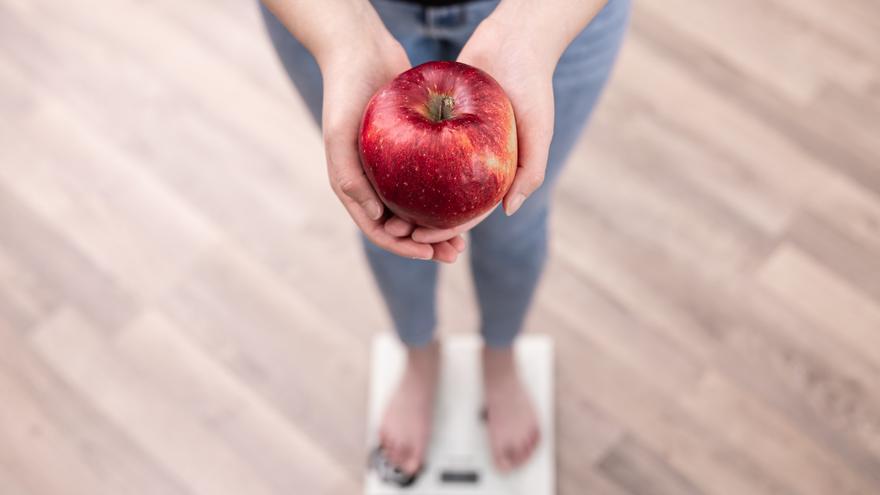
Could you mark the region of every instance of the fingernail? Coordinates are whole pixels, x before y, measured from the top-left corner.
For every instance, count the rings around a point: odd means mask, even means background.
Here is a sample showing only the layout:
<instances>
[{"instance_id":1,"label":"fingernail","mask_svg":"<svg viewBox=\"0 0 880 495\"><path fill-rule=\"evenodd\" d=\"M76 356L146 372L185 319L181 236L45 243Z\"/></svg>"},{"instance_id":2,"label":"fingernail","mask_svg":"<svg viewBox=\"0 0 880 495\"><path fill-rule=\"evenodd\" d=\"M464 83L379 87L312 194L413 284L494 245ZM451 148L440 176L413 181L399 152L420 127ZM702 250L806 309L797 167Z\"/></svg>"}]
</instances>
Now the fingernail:
<instances>
[{"instance_id":1,"label":"fingernail","mask_svg":"<svg viewBox=\"0 0 880 495\"><path fill-rule=\"evenodd\" d=\"M370 199L363 203L363 207L365 211L372 220L377 220L381 217L382 213L382 208L377 201Z\"/></svg>"},{"instance_id":2,"label":"fingernail","mask_svg":"<svg viewBox=\"0 0 880 495\"><path fill-rule=\"evenodd\" d=\"M524 201L526 196L522 193L518 193L513 199L510 203L505 215L509 216L513 215L520 207Z\"/></svg>"},{"instance_id":3,"label":"fingernail","mask_svg":"<svg viewBox=\"0 0 880 495\"><path fill-rule=\"evenodd\" d=\"M466 248L466 243L463 239L460 248L453 245L459 253L463 253Z\"/></svg>"}]
</instances>

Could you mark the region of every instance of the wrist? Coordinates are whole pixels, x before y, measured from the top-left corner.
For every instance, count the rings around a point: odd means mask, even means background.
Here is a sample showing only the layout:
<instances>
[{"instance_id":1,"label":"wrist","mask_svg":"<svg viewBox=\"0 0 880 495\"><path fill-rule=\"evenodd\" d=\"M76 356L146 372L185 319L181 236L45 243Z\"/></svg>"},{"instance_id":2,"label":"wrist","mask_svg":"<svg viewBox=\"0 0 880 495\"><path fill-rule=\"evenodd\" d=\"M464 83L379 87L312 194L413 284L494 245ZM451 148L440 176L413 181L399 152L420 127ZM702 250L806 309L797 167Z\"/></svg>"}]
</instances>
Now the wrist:
<instances>
[{"instance_id":1,"label":"wrist","mask_svg":"<svg viewBox=\"0 0 880 495\"><path fill-rule=\"evenodd\" d=\"M331 35L324 37L322 44L311 50L323 74L329 68L344 64L351 59L353 52L367 50L381 55L400 46L387 30L375 11L371 10L349 18L347 22L340 24Z\"/></svg>"},{"instance_id":2,"label":"wrist","mask_svg":"<svg viewBox=\"0 0 880 495\"><path fill-rule=\"evenodd\" d=\"M482 21L462 53L464 57L476 62L483 60L488 62L497 57L499 53L515 53L522 57L526 57L532 68L536 67L551 75L567 44L560 40L558 36L550 36L547 32L536 29L532 23L520 21L515 12L500 12L496 9L494 13ZM474 65L481 66L480 62Z\"/></svg>"},{"instance_id":3,"label":"wrist","mask_svg":"<svg viewBox=\"0 0 880 495\"><path fill-rule=\"evenodd\" d=\"M527 46L531 47L540 59L551 62L554 67L570 43L591 21L607 2L607 0L581 0L575 3L568 0L504 0L483 23L491 27L496 31L495 36L514 38Z\"/></svg>"},{"instance_id":4,"label":"wrist","mask_svg":"<svg viewBox=\"0 0 880 495\"><path fill-rule=\"evenodd\" d=\"M498 8L480 24L481 29L485 23L486 29L494 39L500 39L529 46L540 59L551 61L554 66L570 42L570 38L565 31L554 27L543 14L536 14L540 9L523 9L520 4L513 2L501 2Z\"/></svg>"}]
</instances>

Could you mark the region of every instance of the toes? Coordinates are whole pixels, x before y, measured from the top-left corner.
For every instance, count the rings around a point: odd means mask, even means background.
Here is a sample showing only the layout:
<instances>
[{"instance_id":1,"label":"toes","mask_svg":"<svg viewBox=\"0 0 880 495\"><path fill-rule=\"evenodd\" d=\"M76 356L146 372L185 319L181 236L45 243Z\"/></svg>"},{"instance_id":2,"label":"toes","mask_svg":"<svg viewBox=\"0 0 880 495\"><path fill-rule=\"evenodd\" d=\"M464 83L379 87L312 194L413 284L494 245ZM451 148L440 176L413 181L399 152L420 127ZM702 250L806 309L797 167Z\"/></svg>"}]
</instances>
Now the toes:
<instances>
[{"instance_id":1,"label":"toes","mask_svg":"<svg viewBox=\"0 0 880 495\"><path fill-rule=\"evenodd\" d=\"M413 474L419 469L421 462L421 453L418 449L413 449L410 444L403 442L394 442L390 441L384 444L386 458L393 466L408 474Z\"/></svg>"},{"instance_id":2,"label":"toes","mask_svg":"<svg viewBox=\"0 0 880 495\"><path fill-rule=\"evenodd\" d=\"M537 446L540 437L538 429L534 429L527 435L516 450L514 465L518 466L528 461Z\"/></svg>"},{"instance_id":3,"label":"toes","mask_svg":"<svg viewBox=\"0 0 880 495\"><path fill-rule=\"evenodd\" d=\"M411 475L417 472L420 466L420 461L421 455L417 452L413 452L406 458L402 465L403 471L408 474Z\"/></svg>"},{"instance_id":4,"label":"toes","mask_svg":"<svg viewBox=\"0 0 880 495\"><path fill-rule=\"evenodd\" d=\"M529 460L540 440L540 432L536 429L531 431L526 435L521 438L502 445L500 444L493 446L492 452L494 461L497 469L502 472L509 471L519 467Z\"/></svg>"},{"instance_id":5,"label":"toes","mask_svg":"<svg viewBox=\"0 0 880 495\"><path fill-rule=\"evenodd\" d=\"M516 450L514 465L519 466L529 459L530 455L532 451L532 445L530 437L526 437L518 446Z\"/></svg>"},{"instance_id":6,"label":"toes","mask_svg":"<svg viewBox=\"0 0 880 495\"><path fill-rule=\"evenodd\" d=\"M402 469L403 464L405 463L406 457L403 446L397 443L395 450L393 461L393 465L399 469Z\"/></svg>"},{"instance_id":7,"label":"toes","mask_svg":"<svg viewBox=\"0 0 880 495\"><path fill-rule=\"evenodd\" d=\"M510 471L512 467L506 456L502 454L498 454L495 458L496 469L497 468L499 472L504 473Z\"/></svg>"},{"instance_id":8,"label":"toes","mask_svg":"<svg viewBox=\"0 0 880 495\"><path fill-rule=\"evenodd\" d=\"M392 443L390 437L384 429L380 429L379 434L379 445L383 453L386 458L390 458L390 453L392 449Z\"/></svg>"},{"instance_id":9,"label":"toes","mask_svg":"<svg viewBox=\"0 0 880 495\"><path fill-rule=\"evenodd\" d=\"M511 469L518 467L520 465L522 458L522 451L520 443L512 443L506 450L507 463Z\"/></svg>"},{"instance_id":10,"label":"toes","mask_svg":"<svg viewBox=\"0 0 880 495\"><path fill-rule=\"evenodd\" d=\"M493 447L493 456L496 467L500 472L504 472L509 471L512 467L510 452L510 448L505 446L500 445Z\"/></svg>"},{"instance_id":11,"label":"toes","mask_svg":"<svg viewBox=\"0 0 880 495\"><path fill-rule=\"evenodd\" d=\"M412 455L412 448L407 444L402 444L398 450L398 456L395 462L396 466L411 475L414 471L407 468L410 462Z\"/></svg>"},{"instance_id":12,"label":"toes","mask_svg":"<svg viewBox=\"0 0 880 495\"><path fill-rule=\"evenodd\" d=\"M389 461L393 465L398 465L399 449L397 445L390 437L384 447L384 453L387 461Z\"/></svg>"},{"instance_id":13,"label":"toes","mask_svg":"<svg viewBox=\"0 0 880 495\"><path fill-rule=\"evenodd\" d=\"M530 450L534 450L540 442L541 440L541 433L540 429L536 428L535 428L532 433L530 441Z\"/></svg>"}]
</instances>

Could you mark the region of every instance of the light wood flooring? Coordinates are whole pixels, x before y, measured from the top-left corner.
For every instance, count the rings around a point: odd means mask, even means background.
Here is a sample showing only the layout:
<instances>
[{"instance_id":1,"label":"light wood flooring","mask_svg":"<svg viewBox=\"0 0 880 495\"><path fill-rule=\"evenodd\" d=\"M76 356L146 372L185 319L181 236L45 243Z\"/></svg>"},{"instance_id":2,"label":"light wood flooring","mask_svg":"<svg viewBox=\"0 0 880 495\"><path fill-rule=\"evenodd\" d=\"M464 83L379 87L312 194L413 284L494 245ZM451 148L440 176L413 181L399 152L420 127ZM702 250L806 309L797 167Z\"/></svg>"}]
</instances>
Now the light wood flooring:
<instances>
[{"instance_id":1,"label":"light wood flooring","mask_svg":"<svg viewBox=\"0 0 880 495\"><path fill-rule=\"evenodd\" d=\"M357 494L361 489L369 337L389 326L350 223L327 187L319 136L273 56L252 0L0 0L0 495L158 494L179 495ZM554 207L552 257L527 330L550 333L557 343L557 456L560 495L880 494L880 4L869 0L640 0L618 70L591 126L571 157ZM465 261L442 271L442 333L473 331L477 315Z\"/></svg>"}]
</instances>

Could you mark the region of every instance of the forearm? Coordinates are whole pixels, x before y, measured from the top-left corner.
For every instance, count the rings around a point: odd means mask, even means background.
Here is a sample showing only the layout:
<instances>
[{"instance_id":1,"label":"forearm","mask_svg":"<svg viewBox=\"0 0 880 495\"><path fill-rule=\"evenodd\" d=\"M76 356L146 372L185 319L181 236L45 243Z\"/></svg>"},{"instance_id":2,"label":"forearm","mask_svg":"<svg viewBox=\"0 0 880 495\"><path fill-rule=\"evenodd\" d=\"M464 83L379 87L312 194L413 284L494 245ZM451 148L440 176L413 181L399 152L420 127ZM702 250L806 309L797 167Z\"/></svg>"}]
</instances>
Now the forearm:
<instances>
[{"instance_id":1,"label":"forearm","mask_svg":"<svg viewBox=\"0 0 880 495\"><path fill-rule=\"evenodd\" d=\"M535 50L552 60L554 65L567 47L605 5L608 0L503 0L487 20L503 28L521 31L524 36L529 38Z\"/></svg>"},{"instance_id":2,"label":"forearm","mask_svg":"<svg viewBox=\"0 0 880 495\"><path fill-rule=\"evenodd\" d=\"M339 53L357 46L369 46L384 42L390 35L373 7L368 0L262 0L265 5L306 48L311 52L323 69L326 60Z\"/></svg>"}]
</instances>

